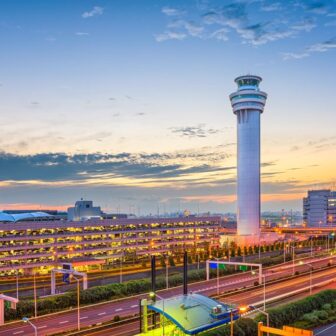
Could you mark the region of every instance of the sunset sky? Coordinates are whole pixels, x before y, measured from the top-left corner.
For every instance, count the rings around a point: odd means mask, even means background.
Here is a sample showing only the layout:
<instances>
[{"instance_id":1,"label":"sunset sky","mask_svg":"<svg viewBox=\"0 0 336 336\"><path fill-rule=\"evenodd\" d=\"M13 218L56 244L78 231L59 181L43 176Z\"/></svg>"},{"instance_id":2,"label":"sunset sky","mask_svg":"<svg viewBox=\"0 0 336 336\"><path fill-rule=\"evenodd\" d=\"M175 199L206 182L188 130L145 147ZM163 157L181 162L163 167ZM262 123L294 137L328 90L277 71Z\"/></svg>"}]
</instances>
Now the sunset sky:
<instances>
[{"instance_id":1,"label":"sunset sky","mask_svg":"<svg viewBox=\"0 0 336 336\"><path fill-rule=\"evenodd\" d=\"M261 89L269 94L262 118L262 210L301 209L303 196L309 188L332 187L336 180L336 119L335 102L336 72L336 1L198 0L181 1L137 0L1 0L0 5L0 188L0 208L65 208L83 196L108 211L139 212L143 214L182 209L223 212L235 211L236 147L236 119L230 107L229 94L236 90L234 78L245 73L260 75L263 79Z\"/></svg>"}]
</instances>

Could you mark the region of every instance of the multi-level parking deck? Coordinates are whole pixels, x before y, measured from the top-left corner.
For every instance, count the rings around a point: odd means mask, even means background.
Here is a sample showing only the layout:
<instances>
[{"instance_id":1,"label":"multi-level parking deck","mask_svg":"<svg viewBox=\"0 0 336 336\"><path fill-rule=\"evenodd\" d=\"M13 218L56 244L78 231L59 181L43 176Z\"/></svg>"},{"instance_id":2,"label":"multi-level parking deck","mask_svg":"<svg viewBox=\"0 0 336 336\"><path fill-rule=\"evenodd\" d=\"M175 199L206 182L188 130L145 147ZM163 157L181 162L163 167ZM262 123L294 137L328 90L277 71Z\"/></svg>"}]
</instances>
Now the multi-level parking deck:
<instances>
[{"instance_id":1,"label":"multi-level parking deck","mask_svg":"<svg viewBox=\"0 0 336 336\"><path fill-rule=\"evenodd\" d=\"M184 217L182 218L151 218L90 220L86 221L74 222L64 220L52 221L42 221L6 222L0 223L0 274L12 272L24 272L32 269L47 270L62 262L72 262L90 265L94 264L111 263L122 258L126 260L142 258L154 254L176 254L185 250L198 252L208 250L219 244L219 235L220 217Z\"/></svg>"}]
</instances>

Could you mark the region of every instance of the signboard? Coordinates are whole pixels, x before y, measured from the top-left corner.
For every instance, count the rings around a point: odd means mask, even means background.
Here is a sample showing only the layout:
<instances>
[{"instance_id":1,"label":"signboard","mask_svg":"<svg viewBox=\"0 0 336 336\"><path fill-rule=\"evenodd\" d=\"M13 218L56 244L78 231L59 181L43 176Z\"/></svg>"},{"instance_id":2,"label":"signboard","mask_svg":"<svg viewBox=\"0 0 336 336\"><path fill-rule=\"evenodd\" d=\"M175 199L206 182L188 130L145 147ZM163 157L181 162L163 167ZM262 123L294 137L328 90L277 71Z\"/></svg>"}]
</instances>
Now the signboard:
<instances>
[{"instance_id":1,"label":"signboard","mask_svg":"<svg viewBox=\"0 0 336 336\"><path fill-rule=\"evenodd\" d=\"M243 271L247 271L248 270L248 266L244 265L240 265L242 266L239 266L239 270Z\"/></svg>"},{"instance_id":2,"label":"signboard","mask_svg":"<svg viewBox=\"0 0 336 336\"><path fill-rule=\"evenodd\" d=\"M66 270L73 270L72 264L70 263L63 263L62 266L63 269Z\"/></svg>"},{"instance_id":3,"label":"signboard","mask_svg":"<svg viewBox=\"0 0 336 336\"><path fill-rule=\"evenodd\" d=\"M68 273L64 273L63 275L63 279L62 279L64 283L69 284L70 284L70 274Z\"/></svg>"}]
</instances>

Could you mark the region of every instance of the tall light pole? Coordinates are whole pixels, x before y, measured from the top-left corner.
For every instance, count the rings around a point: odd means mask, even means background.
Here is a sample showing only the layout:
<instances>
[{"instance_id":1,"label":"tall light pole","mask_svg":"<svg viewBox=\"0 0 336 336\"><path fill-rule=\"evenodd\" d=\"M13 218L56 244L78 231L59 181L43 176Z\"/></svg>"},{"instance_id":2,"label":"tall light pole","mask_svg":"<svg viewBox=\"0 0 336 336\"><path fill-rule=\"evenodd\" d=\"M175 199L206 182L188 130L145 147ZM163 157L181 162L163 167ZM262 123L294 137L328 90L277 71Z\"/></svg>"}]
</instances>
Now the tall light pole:
<instances>
[{"instance_id":1,"label":"tall light pole","mask_svg":"<svg viewBox=\"0 0 336 336\"><path fill-rule=\"evenodd\" d=\"M166 268L166 289L170 288L169 287L169 278L168 269L169 265L168 254L166 256L166 260L165 264Z\"/></svg>"},{"instance_id":2,"label":"tall light pole","mask_svg":"<svg viewBox=\"0 0 336 336\"><path fill-rule=\"evenodd\" d=\"M23 322L28 323L31 325L34 330L34 332L35 336L37 336L37 327L28 319L30 318L24 317L22 319Z\"/></svg>"},{"instance_id":3,"label":"tall light pole","mask_svg":"<svg viewBox=\"0 0 336 336\"><path fill-rule=\"evenodd\" d=\"M217 297L219 294L219 264L218 262L220 258L215 258L214 256L214 258L217 262Z\"/></svg>"},{"instance_id":4,"label":"tall light pole","mask_svg":"<svg viewBox=\"0 0 336 336\"><path fill-rule=\"evenodd\" d=\"M34 315L36 319L37 317L37 299L36 282L36 272L34 269L33 274L33 279L34 295Z\"/></svg>"},{"instance_id":5,"label":"tall light pole","mask_svg":"<svg viewBox=\"0 0 336 336\"><path fill-rule=\"evenodd\" d=\"M266 275L262 274L263 284L263 296L264 308L264 312L266 309Z\"/></svg>"},{"instance_id":6,"label":"tall light pole","mask_svg":"<svg viewBox=\"0 0 336 336\"><path fill-rule=\"evenodd\" d=\"M233 333L234 329L232 328L234 328L233 313L232 309L231 307L230 314L230 336L231 336L235 335Z\"/></svg>"},{"instance_id":7,"label":"tall light pole","mask_svg":"<svg viewBox=\"0 0 336 336\"><path fill-rule=\"evenodd\" d=\"M16 298L19 299L19 282L18 273L18 269L16 272Z\"/></svg>"},{"instance_id":8,"label":"tall light pole","mask_svg":"<svg viewBox=\"0 0 336 336\"><path fill-rule=\"evenodd\" d=\"M302 261L300 261L299 264L301 265L305 264L309 266L310 268L310 281L309 279L310 287L310 295L312 295L312 275L313 265L309 263L305 263Z\"/></svg>"},{"instance_id":9,"label":"tall light pole","mask_svg":"<svg viewBox=\"0 0 336 336\"><path fill-rule=\"evenodd\" d=\"M294 277L295 273L295 246L291 246L292 252L292 274Z\"/></svg>"},{"instance_id":10,"label":"tall light pole","mask_svg":"<svg viewBox=\"0 0 336 336\"><path fill-rule=\"evenodd\" d=\"M123 254L121 254L120 258L120 262L119 273L120 271L119 276L119 282L122 283L122 260Z\"/></svg>"},{"instance_id":11,"label":"tall light pole","mask_svg":"<svg viewBox=\"0 0 336 336\"><path fill-rule=\"evenodd\" d=\"M266 316L267 326L268 328L269 326L269 313L268 313L265 311L258 308L254 306L253 305L253 309L257 310L257 311ZM269 335L269 333L266 334Z\"/></svg>"},{"instance_id":12,"label":"tall light pole","mask_svg":"<svg viewBox=\"0 0 336 336\"><path fill-rule=\"evenodd\" d=\"M80 329L80 279L74 276L73 277L77 282L77 328L79 332Z\"/></svg>"}]
</instances>

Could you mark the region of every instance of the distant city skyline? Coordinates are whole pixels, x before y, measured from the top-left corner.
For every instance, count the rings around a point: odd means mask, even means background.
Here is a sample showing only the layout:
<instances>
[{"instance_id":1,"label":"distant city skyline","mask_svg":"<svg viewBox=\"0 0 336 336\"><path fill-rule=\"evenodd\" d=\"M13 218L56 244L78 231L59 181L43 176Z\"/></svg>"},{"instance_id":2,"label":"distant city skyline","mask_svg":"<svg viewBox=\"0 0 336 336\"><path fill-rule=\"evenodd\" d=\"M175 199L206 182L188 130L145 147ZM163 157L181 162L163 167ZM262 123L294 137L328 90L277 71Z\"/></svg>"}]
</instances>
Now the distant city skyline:
<instances>
[{"instance_id":1,"label":"distant city skyline","mask_svg":"<svg viewBox=\"0 0 336 336\"><path fill-rule=\"evenodd\" d=\"M331 188L335 182L336 146L334 90L336 74L335 59L336 37L336 1L308 1L298 0L286 2L259 0L215 1L142 1L120 0L113 1L9 0L0 2L0 41L3 49L0 55L0 166L0 208L66 208L82 197L92 200L106 210L126 212L132 207L144 213L156 213L159 206L169 212L177 210L228 212L236 209L236 119L231 110L228 94L236 90L233 79L248 72L263 77L262 88L269 94L261 129L262 191L262 211L286 209L302 210L302 198L310 188Z\"/></svg>"}]
</instances>

